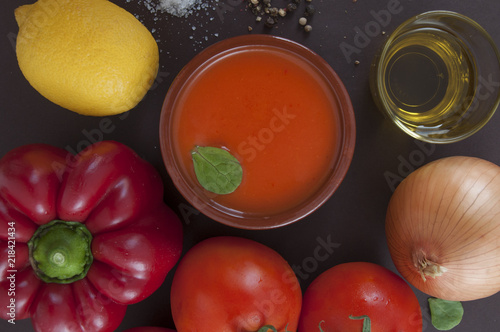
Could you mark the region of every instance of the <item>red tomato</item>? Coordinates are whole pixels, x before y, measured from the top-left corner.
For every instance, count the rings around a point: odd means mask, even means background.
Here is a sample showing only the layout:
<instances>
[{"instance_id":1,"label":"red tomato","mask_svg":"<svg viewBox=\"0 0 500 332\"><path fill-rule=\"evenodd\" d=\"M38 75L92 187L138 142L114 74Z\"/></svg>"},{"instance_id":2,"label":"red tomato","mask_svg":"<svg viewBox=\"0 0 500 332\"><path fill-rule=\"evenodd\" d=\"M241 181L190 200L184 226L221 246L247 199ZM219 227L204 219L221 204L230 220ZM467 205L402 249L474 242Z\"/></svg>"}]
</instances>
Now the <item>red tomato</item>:
<instances>
[{"instance_id":1,"label":"red tomato","mask_svg":"<svg viewBox=\"0 0 500 332\"><path fill-rule=\"evenodd\" d=\"M331 268L320 275L311 283L304 294L303 305L298 332L311 332L320 331L319 326L321 321L321 327L324 332L361 332L364 320L352 319L348 316L356 317L369 316L371 323L371 332L422 332L422 316L418 300L413 291L404 280L394 273L386 268L375 264L363 262L354 262L337 265Z\"/></svg>"},{"instance_id":2,"label":"red tomato","mask_svg":"<svg viewBox=\"0 0 500 332\"><path fill-rule=\"evenodd\" d=\"M173 319L178 332L204 332L208 331L231 332L256 331L266 325L272 325L279 331L296 331L301 308L302 295L299 283L291 267L277 252L266 246L250 240L236 237L215 237L201 242L188 251L179 264L172 283L171 302Z\"/></svg>"}]
</instances>

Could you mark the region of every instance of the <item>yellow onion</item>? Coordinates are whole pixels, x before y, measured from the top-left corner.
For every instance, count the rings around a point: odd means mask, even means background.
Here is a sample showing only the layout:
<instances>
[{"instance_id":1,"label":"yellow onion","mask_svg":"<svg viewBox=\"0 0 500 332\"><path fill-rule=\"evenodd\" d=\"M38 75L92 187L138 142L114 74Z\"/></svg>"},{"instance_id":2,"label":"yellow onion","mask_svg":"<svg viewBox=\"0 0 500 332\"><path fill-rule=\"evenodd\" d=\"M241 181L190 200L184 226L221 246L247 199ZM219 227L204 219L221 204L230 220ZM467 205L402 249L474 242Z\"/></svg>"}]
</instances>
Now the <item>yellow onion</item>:
<instances>
[{"instance_id":1,"label":"yellow onion","mask_svg":"<svg viewBox=\"0 0 500 332\"><path fill-rule=\"evenodd\" d=\"M396 189L389 203L386 219L386 235L391 256L397 269L406 280L422 292L441 299L457 301L465 301L483 298L494 294L500 291L500 167L490 162L478 158L457 156L441 159L428 164L411 173Z\"/></svg>"}]
</instances>

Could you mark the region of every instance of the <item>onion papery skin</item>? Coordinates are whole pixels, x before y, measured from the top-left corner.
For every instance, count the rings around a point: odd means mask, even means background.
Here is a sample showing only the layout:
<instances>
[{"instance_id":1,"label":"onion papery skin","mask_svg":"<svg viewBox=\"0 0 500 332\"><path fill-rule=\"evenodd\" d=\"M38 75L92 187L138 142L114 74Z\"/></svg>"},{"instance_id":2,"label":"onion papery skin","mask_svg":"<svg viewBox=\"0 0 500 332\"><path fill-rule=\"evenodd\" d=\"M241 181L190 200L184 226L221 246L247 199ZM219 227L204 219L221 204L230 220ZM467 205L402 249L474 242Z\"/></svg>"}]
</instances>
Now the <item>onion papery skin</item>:
<instances>
[{"instance_id":1,"label":"onion papery skin","mask_svg":"<svg viewBox=\"0 0 500 332\"><path fill-rule=\"evenodd\" d=\"M478 158L457 156L440 159L423 166L412 173L397 187L389 202L386 219L386 233L390 254L397 269L408 282L424 293L442 299L456 301L467 301L488 297L500 291L500 167L488 161ZM424 269L426 262L428 266Z\"/></svg>"}]
</instances>

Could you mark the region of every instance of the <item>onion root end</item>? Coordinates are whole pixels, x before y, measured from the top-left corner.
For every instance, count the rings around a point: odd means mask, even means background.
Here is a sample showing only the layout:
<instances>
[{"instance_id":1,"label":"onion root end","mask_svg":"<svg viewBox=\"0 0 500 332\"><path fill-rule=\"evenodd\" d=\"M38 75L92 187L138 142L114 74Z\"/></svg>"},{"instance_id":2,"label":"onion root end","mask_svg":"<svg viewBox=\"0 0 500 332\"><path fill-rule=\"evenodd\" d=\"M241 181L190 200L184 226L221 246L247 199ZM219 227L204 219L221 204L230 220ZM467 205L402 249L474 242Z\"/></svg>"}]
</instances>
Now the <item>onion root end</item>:
<instances>
[{"instance_id":1,"label":"onion root end","mask_svg":"<svg viewBox=\"0 0 500 332\"><path fill-rule=\"evenodd\" d=\"M415 254L413 256L413 262L415 267L421 276L423 281L426 282L428 277L436 278L443 275L447 270L445 267L439 264L434 261L427 258L425 253L421 249Z\"/></svg>"}]
</instances>

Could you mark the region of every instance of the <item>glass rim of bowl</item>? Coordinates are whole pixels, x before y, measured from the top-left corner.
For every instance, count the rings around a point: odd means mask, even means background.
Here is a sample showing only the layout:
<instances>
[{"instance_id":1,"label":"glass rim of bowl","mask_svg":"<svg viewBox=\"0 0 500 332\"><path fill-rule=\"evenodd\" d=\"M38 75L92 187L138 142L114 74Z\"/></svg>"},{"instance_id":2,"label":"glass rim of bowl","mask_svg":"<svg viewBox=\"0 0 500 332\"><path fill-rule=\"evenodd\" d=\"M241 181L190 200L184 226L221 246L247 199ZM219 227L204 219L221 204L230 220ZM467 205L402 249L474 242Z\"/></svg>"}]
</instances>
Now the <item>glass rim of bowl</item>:
<instances>
[{"instance_id":1,"label":"glass rim of bowl","mask_svg":"<svg viewBox=\"0 0 500 332\"><path fill-rule=\"evenodd\" d=\"M174 79L166 95L162 108L160 119L160 143L163 162L174 185L187 202L204 215L218 222L232 227L244 229L270 229L285 226L302 219L316 210L333 195L345 177L353 157L356 134L356 130L354 112L348 92L338 75L324 59L310 49L299 43L282 37L262 34L252 34L233 37L220 41L208 47L199 53L184 66ZM320 69L327 84L339 106L338 118L341 123L338 128L342 131L339 136L340 141L338 154L333 153L334 159L333 168L324 184L304 202L281 213L270 215L261 214L231 213L229 208L224 209L206 197L201 197L184 178L175 157L170 128L171 120L179 94L183 92L188 80L197 73L198 69L209 65L211 61L216 61L221 54L225 56L233 51L238 52L244 47L252 46L277 48L302 58L311 65Z\"/></svg>"}]
</instances>

